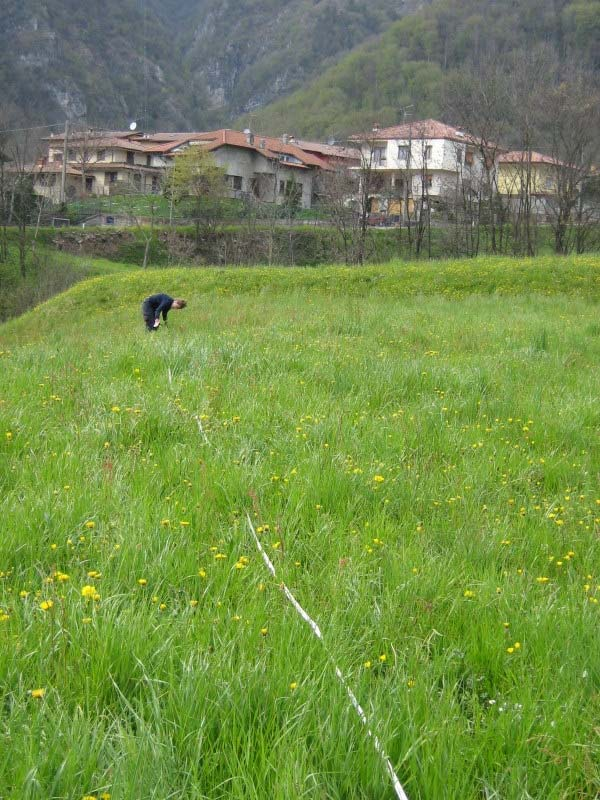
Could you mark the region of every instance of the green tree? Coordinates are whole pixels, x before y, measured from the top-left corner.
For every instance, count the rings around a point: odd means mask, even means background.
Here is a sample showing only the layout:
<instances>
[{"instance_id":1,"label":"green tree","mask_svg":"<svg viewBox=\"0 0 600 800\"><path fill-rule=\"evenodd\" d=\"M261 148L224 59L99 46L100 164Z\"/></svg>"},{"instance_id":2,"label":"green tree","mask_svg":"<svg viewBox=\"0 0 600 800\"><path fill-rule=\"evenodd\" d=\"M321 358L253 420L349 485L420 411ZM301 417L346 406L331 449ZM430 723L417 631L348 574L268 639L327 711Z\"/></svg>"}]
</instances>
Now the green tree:
<instances>
[{"instance_id":1,"label":"green tree","mask_svg":"<svg viewBox=\"0 0 600 800\"><path fill-rule=\"evenodd\" d=\"M202 237L212 234L218 222L223 216L223 207L226 194L226 169L217 165L212 154L201 146L193 146L177 156L167 181L166 192L171 194L174 203L178 204L185 200L195 225L196 240L197 244Z\"/></svg>"}]
</instances>

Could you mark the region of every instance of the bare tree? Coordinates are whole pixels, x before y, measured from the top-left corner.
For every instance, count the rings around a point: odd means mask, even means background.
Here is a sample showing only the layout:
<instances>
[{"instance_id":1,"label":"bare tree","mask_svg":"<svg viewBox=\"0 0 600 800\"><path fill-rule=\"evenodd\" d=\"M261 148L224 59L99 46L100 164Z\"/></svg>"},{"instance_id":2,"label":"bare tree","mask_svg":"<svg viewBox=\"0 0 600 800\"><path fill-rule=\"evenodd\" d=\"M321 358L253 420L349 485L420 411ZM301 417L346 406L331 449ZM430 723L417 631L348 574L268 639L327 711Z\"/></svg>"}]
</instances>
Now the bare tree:
<instances>
[{"instance_id":1,"label":"bare tree","mask_svg":"<svg viewBox=\"0 0 600 800\"><path fill-rule=\"evenodd\" d=\"M15 225L17 229L17 243L21 276L25 276L27 272L27 255L29 244L28 228L36 214L38 207L34 190L35 174L38 169L35 163L28 162L27 157L31 150L31 145L27 131L22 138L13 138L7 146L6 151L9 163L4 171L3 182L3 199L2 203L6 225Z\"/></svg>"},{"instance_id":2,"label":"bare tree","mask_svg":"<svg viewBox=\"0 0 600 800\"><path fill-rule=\"evenodd\" d=\"M508 75L504 63L494 58L483 63L473 64L463 71L452 74L445 86L445 105L447 112L459 125L472 134L471 144L475 148L476 162L479 166L477 174L472 168L466 177L470 183L470 190L467 196L462 185L458 191L458 199L463 208L468 196L469 216L476 222L474 234L478 252L482 237L487 250L492 253L503 252L505 244L506 213L500 198L498 183L498 158L504 150L499 143L508 139L511 123L507 110L512 102ZM461 183L466 171L461 167ZM476 214L473 205L476 196Z\"/></svg>"},{"instance_id":3,"label":"bare tree","mask_svg":"<svg viewBox=\"0 0 600 800\"><path fill-rule=\"evenodd\" d=\"M352 264L357 262L357 243L359 239L360 225L360 215L357 211L355 199L359 191L360 174L352 170L342 161L334 164L331 170L323 173L319 178L320 203L335 230L341 251L341 256L346 264Z\"/></svg>"},{"instance_id":4,"label":"bare tree","mask_svg":"<svg viewBox=\"0 0 600 800\"><path fill-rule=\"evenodd\" d=\"M581 252L590 233L593 223L598 221L598 208L591 193L585 194L593 168L600 151L600 93L594 85L593 76L585 72L572 71L549 91L549 101L545 104L542 120L542 128L551 158L546 169L549 190L545 196L546 212L553 232L555 252L562 254L570 253L574 248Z\"/></svg>"}]
</instances>

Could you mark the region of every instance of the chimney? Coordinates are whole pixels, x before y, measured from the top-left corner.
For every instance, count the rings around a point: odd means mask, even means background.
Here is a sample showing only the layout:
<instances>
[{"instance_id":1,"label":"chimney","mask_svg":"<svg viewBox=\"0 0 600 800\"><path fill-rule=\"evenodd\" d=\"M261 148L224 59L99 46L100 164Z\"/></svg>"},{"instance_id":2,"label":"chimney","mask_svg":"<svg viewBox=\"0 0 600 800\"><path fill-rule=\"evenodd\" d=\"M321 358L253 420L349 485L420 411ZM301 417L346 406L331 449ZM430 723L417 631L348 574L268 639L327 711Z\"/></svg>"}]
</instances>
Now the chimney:
<instances>
[{"instance_id":1,"label":"chimney","mask_svg":"<svg viewBox=\"0 0 600 800\"><path fill-rule=\"evenodd\" d=\"M282 136L282 142L287 145L289 142L289 135L286 133L285 132Z\"/></svg>"},{"instance_id":2,"label":"chimney","mask_svg":"<svg viewBox=\"0 0 600 800\"><path fill-rule=\"evenodd\" d=\"M261 149L265 149L266 147L266 141L263 137L263 139L261 139L259 145Z\"/></svg>"},{"instance_id":3,"label":"chimney","mask_svg":"<svg viewBox=\"0 0 600 800\"><path fill-rule=\"evenodd\" d=\"M372 127L372 131L373 133L377 133L379 131L380 127L380 126L378 122L374 122Z\"/></svg>"},{"instance_id":4,"label":"chimney","mask_svg":"<svg viewBox=\"0 0 600 800\"><path fill-rule=\"evenodd\" d=\"M254 143L254 136L250 129L246 128L244 131L245 136L248 144L253 145Z\"/></svg>"}]
</instances>

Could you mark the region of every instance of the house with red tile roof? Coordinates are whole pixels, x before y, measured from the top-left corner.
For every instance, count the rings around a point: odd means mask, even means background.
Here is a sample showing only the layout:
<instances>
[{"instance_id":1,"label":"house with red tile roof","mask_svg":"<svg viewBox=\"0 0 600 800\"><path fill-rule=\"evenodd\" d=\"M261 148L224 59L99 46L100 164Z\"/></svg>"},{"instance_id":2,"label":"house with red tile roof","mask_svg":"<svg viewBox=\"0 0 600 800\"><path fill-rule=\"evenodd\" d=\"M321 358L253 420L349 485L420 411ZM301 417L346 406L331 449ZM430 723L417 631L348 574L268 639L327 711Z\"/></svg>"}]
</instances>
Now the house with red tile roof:
<instances>
[{"instance_id":1,"label":"house with red tile roof","mask_svg":"<svg viewBox=\"0 0 600 800\"><path fill-rule=\"evenodd\" d=\"M168 168L179 153L195 145L211 152L217 164L225 168L231 196L279 204L292 200L303 208L311 208L316 192L316 176L322 171L330 170L335 159L356 157L350 150L312 143L302 146L289 136L279 138L257 135L248 130L242 132L226 129L204 132L159 132L150 134L137 132L90 131L73 134L68 138L66 158L70 170L76 170L81 180L81 194L105 195L133 190L144 193L158 192ZM42 173L54 173L63 160L65 147L63 134L48 136L48 155L41 168Z\"/></svg>"},{"instance_id":2,"label":"house with red tile roof","mask_svg":"<svg viewBox=\"0 0 600 800\"><path fill-rule=\"evenodd\" d=\"M411 214L417 205L434 211L453 201L465 186L478 186L484 174L486 157L495 160L497 147L492 143L483 143L469 132L433 119L425 119L382 128L374 124L372 131L349 137L361 149L362 169L367 167L373 178L372 211L401 217Z\"/></svg>"},{"instance_id":3,"label":"house with red tile roof","mask_svg":"<svg viewBox=\"0 0 600 800\"><path fill-rule=\"evenodd\" d=\"M559 160L535 151L511 151L501 155L498 160L498 189L500 194L507 197L520 195L525 181L528 183L530 195L551 196L557 194L559 176L562 171L569 169L567 165Z\"/></svg>"}]
</instances>

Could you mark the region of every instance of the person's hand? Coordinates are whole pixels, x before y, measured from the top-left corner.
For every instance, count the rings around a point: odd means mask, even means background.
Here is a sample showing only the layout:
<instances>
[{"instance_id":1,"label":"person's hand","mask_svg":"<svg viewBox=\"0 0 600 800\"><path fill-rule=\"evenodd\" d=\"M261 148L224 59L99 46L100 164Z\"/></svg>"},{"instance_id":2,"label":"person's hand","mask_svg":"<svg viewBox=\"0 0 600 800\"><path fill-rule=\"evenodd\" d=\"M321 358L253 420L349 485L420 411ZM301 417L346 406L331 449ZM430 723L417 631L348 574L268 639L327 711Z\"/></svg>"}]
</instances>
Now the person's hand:
<instances>
[{"instance_id":1,"label":"person's hand","mask_svg":"<svg viewBox=\"0 0 600 800\"><path fill-rule=\"evenodd\" d=\"M153 328L156 329L160 326L160 319L156 319L154 323Z\"/></svg>"}]
</instances>

